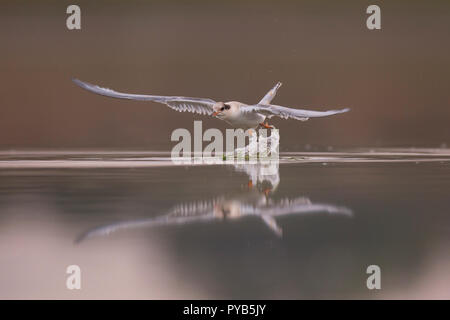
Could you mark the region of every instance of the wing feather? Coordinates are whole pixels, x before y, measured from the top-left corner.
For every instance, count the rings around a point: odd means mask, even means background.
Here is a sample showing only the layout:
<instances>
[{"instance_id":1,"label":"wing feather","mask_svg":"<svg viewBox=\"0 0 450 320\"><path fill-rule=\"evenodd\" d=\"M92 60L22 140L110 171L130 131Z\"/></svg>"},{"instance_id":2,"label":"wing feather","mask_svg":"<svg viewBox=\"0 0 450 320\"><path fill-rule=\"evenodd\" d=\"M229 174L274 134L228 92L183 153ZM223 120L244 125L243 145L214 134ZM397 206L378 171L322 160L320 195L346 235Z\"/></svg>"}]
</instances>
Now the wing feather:
<instances>
[{"instance_id":1,"label":"wing feather","mask_svg":"<svg viewBox=\"0 0 450 320\"><path fill-rule=\"evenodd\" d=\"M134 94L118 92L111 89L97 86L77 79L73 79L73 82L82 88L97 94L114 98L134 100L145 101L151 101L164 104L177 111L182 112L188 112L206 115L211 115L213 112L213 106L216 102L214 100L205 98L196 98L177 96L162 96L152 95Z\"/></svg>"},{"instance_id":2,"label":"wing feather","mask_svg":"<svg viewBox=\"0 0 450 320\"><path fill-rule=\"evenodd\" d=\"M346 112L350 110L349 108L339 110L319 111L308 110L300 109L296 109L275 105L263 105L260 104L256 105L244 107L244 112L255 112L263 114L270 118L274 116L279 117L283 119L294 119L304 121L314 117L323 117L337 114Z\"/></svg>"},{"instance_id":3,"label":"wing feather","mask_svg":"<svg viewBox=\"0 0 450 320\"><path fill-rule=\"evenodd\" d=\"M270 104L271 102L275 97L278 90L281 86L282 84L281 82L277 82L277 84L263 97L259 103L259 104L266 105Z\"/></svg>"}]
</instances>

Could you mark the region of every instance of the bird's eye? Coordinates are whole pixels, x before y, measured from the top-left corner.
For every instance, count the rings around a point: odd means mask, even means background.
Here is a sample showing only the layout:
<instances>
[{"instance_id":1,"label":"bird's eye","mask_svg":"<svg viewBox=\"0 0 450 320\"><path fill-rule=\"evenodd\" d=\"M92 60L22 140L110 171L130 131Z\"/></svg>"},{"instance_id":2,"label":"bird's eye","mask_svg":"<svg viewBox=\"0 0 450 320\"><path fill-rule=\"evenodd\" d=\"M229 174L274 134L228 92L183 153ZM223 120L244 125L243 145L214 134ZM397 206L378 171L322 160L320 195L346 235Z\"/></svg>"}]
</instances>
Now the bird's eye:
<instances>
[{"instance_id":1,"label":"bird's eye","mask_svg":"<svg viewBox=\"0 0 450 320\"><path fill-rule=\"evenodd\" d=\"M224 107L223 107L219 110L223 111L224 109Z\"/></svg>"},{"instance_id":2,"label":"bird's eye","mask_svg":"<svg viewBox=\"0 0 450 320\"><path fill-rule=\"evenodd\" d=\"M230 109L230 105L225 105L225 109L228 110Z\"/></svg>"}]
</instances>

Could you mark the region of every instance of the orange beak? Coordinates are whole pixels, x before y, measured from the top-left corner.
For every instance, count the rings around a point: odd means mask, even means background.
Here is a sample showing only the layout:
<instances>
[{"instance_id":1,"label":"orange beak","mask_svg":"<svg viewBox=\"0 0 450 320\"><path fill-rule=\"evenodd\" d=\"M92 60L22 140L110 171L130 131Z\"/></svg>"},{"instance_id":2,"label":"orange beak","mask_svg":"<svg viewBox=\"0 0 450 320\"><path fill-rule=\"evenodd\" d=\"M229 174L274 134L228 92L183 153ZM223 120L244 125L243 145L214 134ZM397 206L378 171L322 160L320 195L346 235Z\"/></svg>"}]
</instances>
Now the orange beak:
<instances>
[{"instance_id":1,"label":"orange beak","mask_svg":"<svg viewBox=\"0 0 450 320\"><path fill-rule=\"evenodd\" d=\"M213 112L212 116L216 116L221 112L216 111L214 112Z\"/></svg>"}]
</instances>

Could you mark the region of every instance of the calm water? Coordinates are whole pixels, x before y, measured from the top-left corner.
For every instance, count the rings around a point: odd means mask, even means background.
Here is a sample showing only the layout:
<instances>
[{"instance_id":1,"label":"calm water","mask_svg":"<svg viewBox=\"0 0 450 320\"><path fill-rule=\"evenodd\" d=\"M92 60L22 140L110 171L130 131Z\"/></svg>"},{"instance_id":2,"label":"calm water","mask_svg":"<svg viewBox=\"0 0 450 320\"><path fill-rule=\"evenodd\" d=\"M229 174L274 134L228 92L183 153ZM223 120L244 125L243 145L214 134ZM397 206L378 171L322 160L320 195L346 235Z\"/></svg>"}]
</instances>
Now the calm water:
<instances>
[{"instance_id":1,"label":"calm water","mask_svg":"<svg viewBox=\"0 0 450 320\"><path fill-rule=\"evenodd\" d=\"M164 153L83 151L73 152L0 152L0 298L308 298L450 298L450 149L380 149L375 150L348 150L342 152L282 154L280 164L252 165L173 165ZM80 265L82 272L82 289L76 292L66 289L66 267L72 264ZM381 291L371 291L366 288L366 267L373 264L380 266L382 274Z\"/></svg>"}]
</instances>

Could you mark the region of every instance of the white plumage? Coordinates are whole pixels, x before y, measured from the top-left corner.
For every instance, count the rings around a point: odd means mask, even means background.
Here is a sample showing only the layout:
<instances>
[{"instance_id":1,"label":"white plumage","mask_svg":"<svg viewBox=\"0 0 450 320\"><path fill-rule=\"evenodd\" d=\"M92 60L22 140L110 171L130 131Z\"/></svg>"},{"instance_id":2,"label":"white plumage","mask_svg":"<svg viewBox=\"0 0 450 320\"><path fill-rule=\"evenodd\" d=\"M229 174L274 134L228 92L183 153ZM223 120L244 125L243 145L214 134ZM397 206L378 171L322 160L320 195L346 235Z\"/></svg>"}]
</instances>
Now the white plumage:
<instances>
[{"instance_id":1,"label":"white plumage","mask_svg":"<svg viewBox=\"0 0 450 320\"><path fill-rule=\"evenodd\" d=\"M261 125L267 128L271 128L265 120L275 116L284 119L292 119L304 121L308 120L309 118L329 116L350 111L346 108L337 110L321 111L317 111L291 108L270 104L281 85L280 81L262 98L260 102L254 105L248 105L237 101L223 102L217 102L211 99L205 98L197 98L178 96L166 96L135 94L117 92L111 89L104 88L81 81L77 79L73 79L74 83L81 87L94 93L115 98L145 101L151 101L164 104L176 111L196 113L216 117L227 122L234 127L244 129L255 128Z\"/></svg>"}]
</instances>

